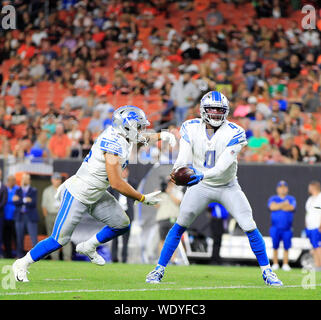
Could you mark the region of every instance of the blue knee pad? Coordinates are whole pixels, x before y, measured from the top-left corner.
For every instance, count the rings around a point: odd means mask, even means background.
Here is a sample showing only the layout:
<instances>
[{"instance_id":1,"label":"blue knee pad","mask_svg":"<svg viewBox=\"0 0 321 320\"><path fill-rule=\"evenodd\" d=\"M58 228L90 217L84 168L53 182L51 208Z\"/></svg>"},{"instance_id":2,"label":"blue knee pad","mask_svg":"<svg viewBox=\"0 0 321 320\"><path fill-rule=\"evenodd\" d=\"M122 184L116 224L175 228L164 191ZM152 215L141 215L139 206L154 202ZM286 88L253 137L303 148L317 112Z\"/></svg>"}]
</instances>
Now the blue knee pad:
<instances>
[{"instance_id":1,"label":"blue knee pad","mask_svg":"<svg viewBox=\"0 0 321 320\"><path fill-rule=\"evenodd\" d=\"M267 256L266 250L265 243L261 234L258 229L254 230L246 233L248 237L250 244L252 250L255 255L260 266L265 266L269 264L269 260Z\"/></svg>"},{"instance_id":2,"label":"blue knee pad","mask_svg":"<svg viewBox=\"0 0 321 320\"><path fill-rule=\"evenodd\" d=\"M115 229L108 226L106 226L99 232L96 235L97 240L101 243L104 243L109 241L118 236L122 235L130 230L130 225L127 226L127 227L120 229Z\"/></svg>"},{"instance_id":3,"label":"blue knee pad","mask_svg":"<svg viewBox=\"0 0 321 320\"><path fill-rule=\"evenodd\" d=\"M186 228L181 226L176 223L175 223L168 233L165 240L158 263L160 265L164 267L166 267L172 256L179 244L182 235L186 229Z\"/></svg>"},{"instance_id":4,"label":"blue knee pad","mask_svg":"<svg viewBox=\"0 0 321 320\"><path fill-rule=\"evenodd\" d=\"M35 261L37 261L41 259L51 253L62 247L62 245L57 242L52 236L48 237L48 238L43 240L36 245L30 252L31 258Z\"/></svg>"}]
</instances>

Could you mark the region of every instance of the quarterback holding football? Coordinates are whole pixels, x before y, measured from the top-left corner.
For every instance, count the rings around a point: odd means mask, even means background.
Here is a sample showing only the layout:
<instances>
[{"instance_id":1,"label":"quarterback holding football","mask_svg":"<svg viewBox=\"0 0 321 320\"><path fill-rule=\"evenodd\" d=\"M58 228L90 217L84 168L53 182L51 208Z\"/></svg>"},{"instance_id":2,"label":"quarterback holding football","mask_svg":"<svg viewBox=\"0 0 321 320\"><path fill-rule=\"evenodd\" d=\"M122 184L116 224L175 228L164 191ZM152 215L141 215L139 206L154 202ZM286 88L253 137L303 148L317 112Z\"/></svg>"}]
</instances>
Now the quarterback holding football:
<instances>
[{"instance_id":1,"label":"quarterback holding football","mask_svg":"<svg viewBox=\"0 0 321 320\"><path fill-rule=\"evenodd\" d=\"M263 279L266 284L272 286L279 286L283 285L271 268L267 254L264 240L253 219L251 207L237 180L237 156L247 143L245 131L238 125L227 120L229 109L229 101L224 95L215 90L204 95L200 103L200 112L201 118L192 119L184 122L180 130L181 135L179 153L172 172L171 177L175 182L176 169L188 166L194 171L187 184L188 188L180 205L180 212L176 222L167 235L158 263L155 269L146 276L146 283L159 283L163 278L165 269L180 241L182 234L207 207L213 201L221 203L235 219L247 236L252 250L256 257L262 272Z\"/></svg>"}]
</instances>

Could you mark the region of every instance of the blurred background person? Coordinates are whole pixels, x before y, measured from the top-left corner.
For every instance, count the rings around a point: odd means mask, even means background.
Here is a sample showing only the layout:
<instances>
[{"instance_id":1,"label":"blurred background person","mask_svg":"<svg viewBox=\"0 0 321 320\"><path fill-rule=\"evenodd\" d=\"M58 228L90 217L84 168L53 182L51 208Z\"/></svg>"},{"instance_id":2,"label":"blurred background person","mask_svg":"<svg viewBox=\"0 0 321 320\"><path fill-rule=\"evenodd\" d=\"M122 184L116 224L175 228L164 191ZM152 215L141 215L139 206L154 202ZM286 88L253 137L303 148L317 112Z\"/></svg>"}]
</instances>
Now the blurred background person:
<instances>
[{"instance_id":1,"label":"blurred background person","mask_svg":"<svg viewBox=\"0 0 321 320\"><path fill-rule=\"evenodd\" d=\"M33 246L37 245L38 223L39 218L37 208L37 190L30 185L31 181L31 177L28 173L24 173L22 177L21 183L21 187L17 189L15 194L12 199L14 204L16 208L14 216L16 232L17 253L17 257L21 258L24 254L24 242L25 228L30 236Z\"/></svg>"},{"instance_id":2,"label":"blurred background person","mask_svg":"<svg viewBox=\"0 0 321 320\"><path fill-rule=\"evenodd\" d=\"M179 209L181 201L183 197L183 192L174 183L169 180L162 182L161 187L162 193L158 196L161 200L159 204L155 206L157 207L156 219L158 226L160 240L159 245L159 254L161 251L167 234L174 224L179 214ZM172 258L172 261L175 261L175 253Z\"/></svg>"},{"instance_id":3,"label":"blurred background person","mask_svg":"<svg viewBox=\"0 0 321 320\"><path fill-rule=\"evenodd\" d=\"M9 175L7 181L7 187L8 197L7 202L4 209L4 230L3 234L4 250L5 248L4 254L5 258L13 258L12 245L14 243L16 243L16 236L14 219L14 215L16 207L13 201L14 196L19 187L16 183L16 179L14 175Z\"/></svg>"},{"instance_id":4,"label":"blurred background person","mask_svg":"<svg viewBox=\"0 0 321 320\"><path fill-rule=\"evenodd\" d=\"M289 190L287 182L283 181L278 182L276 190L277 194L270 197L268 201L268 207L271 212L271 220L270 235L272 239L273 247L273 262L272 269L275 270L279 269L278 256L278 251L280 243L282 240L284 251L282 269L285 271L290 271L291 269L289 265L288 256L288 251L291 247L291 241L293 234L292 229L293 219L293 215L295 211L296 207L296 198L288 194Z\"/></svg>"},{"instance_id":5,"label":"blurred background person","mask_svg":"<svg viewBox=\"0 0 321 320\"><path fill-rule=\"evenodd\" d=\"M117 198L124 211L125 211L130 220L130 223L132 223L134 216L134 200L123 195L113 190L109 191ZM122 241L121 262L126 264L128 257L128 246L130 234L130 230L121 236ZM123 179L125 179L132 186L136 189L138 185L138 182L130 176L130 173L128 167L123 170L122 175ZM119 262L118 253L118 246L119 242L118 238L112 239L112 262Z\"/></svg>"},{"instance_id":6,"label":"blurred background person","mask_svg":"<svg viewBox=\"0 0 321 320\"><path fill-rule=\"evenodd\" d=\"M2 246L3 233L4 217L4 209L7 202L8 194L6 186L3 184L2 179L2 169L0 169L0 258L2 258L3 257Z\"/></svg>"},{"instance_id":7,"label":"blurred background person","mask_svg":"<svg viewBox=\"0 0 321 320\"><path fill-rule=\"evenodd\" d=\"M227 225L228 213L224 206L217 202L213 202L208 205L208 209L211 215L210 224L211 237L213 240L212 256L211 257L210 264L215 265L220 265L221 263L220 251L222 240L222 236L227 229Z\"/></svg>"},{"instance_id":8,"label":"blurred background person","mask_svg":"<svg viewBox=\"0 0 321 320\"><path fill-rule=\"evenodd\" d=\"M60 203L55 197L58 188L62 182L62 177L60 173L56 172L51 176L51 185L44 189L42 196L42 200L41 205L43 214L45 218L46 229L48 237L52 233L53 227L60 207ZM62 247L63 260L70 261L72 256L72 246L70 242L68 244ZM54 260L59 260L60 250L51 253L51 258Z\"/></svg>"},{"instance_id":9,"label":"blurred background person","mask_svg":"<svg viewBox=\"0 0 321 320\"><path fill-rule=\"evenodd\" d=\"M315 271L321 271L321 187L320 182L316 181L311 181L308 187L308 191L310 195L307 200L305 208L306 208L306 215L305 219L306 227L306 234L310 241L312 245L313 249L313 255L315 267Z\"/></svg>"}]
</instances>

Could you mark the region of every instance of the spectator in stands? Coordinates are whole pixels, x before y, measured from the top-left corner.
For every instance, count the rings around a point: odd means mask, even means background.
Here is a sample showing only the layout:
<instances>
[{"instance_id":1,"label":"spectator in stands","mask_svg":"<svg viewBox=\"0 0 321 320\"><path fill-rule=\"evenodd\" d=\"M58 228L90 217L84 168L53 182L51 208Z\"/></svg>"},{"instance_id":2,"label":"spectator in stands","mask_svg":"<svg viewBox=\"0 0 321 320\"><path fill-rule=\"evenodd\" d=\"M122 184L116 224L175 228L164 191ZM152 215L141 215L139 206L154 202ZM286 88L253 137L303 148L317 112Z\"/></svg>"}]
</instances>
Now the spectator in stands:
<instances>
[{"instance_id":1,"label":"spectator in stands","mask_svg":"<svg viewBox=\"0 0 321 320\"><path fill-rule=\"evenodd\" d=\"M2 248L3 236L4 228L5 210L5 206L7 202L8 196L8 192L6 187L2 180L2 169L0 169L0 258L4 257L3 256Z\"/></svg>"},{"instance_id":2,"label":"spectator in stands","mask_svg":"<svg viewBox=\"0 0 321 320\"><path fill-rule=\"evenodd\" d=\"M129 93L130 91L128 82L122 72L116 72L115 75L113 84L111 90L112 93L118 95L125 95Z\"/></svg>"},{"instance_id":3,"label":"spectator in stands","mask_svg":"<svg viewBox=\"0 0 321 320\"><path fill-rule=\"evenodd\" d=\"M42 114L39 110L39 109L35 103L31 103L28 109L27 120L28 118L28 124L31 125L36 125L36 124L40 119L41 121Z\"/></svg>"},{"instance_id":4,"label":"spectator in stands","mask_svg":"<svg viewBox=\"0 0 321 320\"><path fill-rule=\"evenodd\" d=\"M201 52L197 45L198 36L194 35L190 43L190 47L187 49L182 53L182 57L185 59L199 60L201 57Z\"/></svg>"},{"instance_id":5,"label":"spectator in stands","mask_svg":"<svg viewBox=\"0 0 321 320\"><path fill-rule=\"evenodd\" d=\"M73 158L77 158L81 156L81 147L79 142L82 136L82 133L79 129L79 125L77 121L75 120L71 120L71 131L70 129L67 133L67 135L71 142L71 152L70 156Z\"/></svg>"},{"instance_id":6,"label":"spectator in stands","mask_svg":"<svg viewBox=\"0 0 321 320\"><path fill-rule=\"evenodd\" d=\"M253 136L250 137L248 141L248 147L254 151L259 151L264 145L268 145L269 144L269 140L264 135L263 137L262 132L259 127L255 127L254 129L253 127Z\"/></svg>"},{"instance_id":7,"label":"spectator in stands","mask_svg":"<svg viewBox=\"0 0 321 320\"><path fill-rule=\"evenodd\" d=\"M303 159L301 153L300 149L297 145L293 145L290 150L290 153L289 158L293 160L293 162L302 162Z\"/></svg>"},{"instance_id":8,"label":"spectator in stands","mask_svg":"<svg viewBox=\"0 0 321 320\"><path fill-rule=\"evenodd\" d=\"M308 138L304 143L301 150L302 152L303 162L311 164L313 164L321 161L320 152L314 143L312 139Z\"/></svg>"},{"instance_id":9,"label":"spectator in stands","mask_svg":"<svg viewBox=\"0 0 321 320\"><path fill-rule=\"evenodd\" d=\"M93 109L93 111L99 111L100 115L100 118L104 120L108 118L109 117L109 113L114 111L114 107L113 106L108 100L108 98L106 93L102 93L99 97L99 102Z\"/></svg>"},{"instance_id":10,"label":"spectator in stands","mask_svg":"<svg viewBox=\"0 0 321 320\"><path fill-rule=\"evenodd\" d=\"M43 80L46 70L44 64L44 56L42 55L37 55L31 59L29 70L29 75L32 79L35 82Z\"/></svg>"},{"instance_id":11,"label":"spectator in stands","mask_svg":"<svg viewBox=\"0 0 321 320\"><path fill-rule=\"evenodd\" d=\"M2 96L6 95L15 96L19 96L21 92L21 88L19 79L17 74L12 73L11 75L10 73L9 79L2 84L2 88L1 93Z\"/></svg>"},{"instance_id":12,"label":"spectator in stands","mask_svg":"<svg viewBox=\"0 0 321 320\"><path fill-rule=\"evenodd\" d=\"M27 229L31 239L33 247L37 244L38 224L39 219L37 209L37 190L30 185L31 182L30 175L25 172L22 177L21 183L21 187L17 189L15 194L12 199L14 204L16 208L14 215L16 233L17 253L17 257L21 258L24 254L24 239L25 229Z\"/></svg>"},{"instance_id":13,"label":"spectator in stands","mask_svg":"<svg viewBox=\"0 0 321 320\"><path fill-rule=\"evenodd\" d=\"M262 70L262 63L258 60L258 56L257 51L253 50L252 50L250 54L249 59L244 63L243 68L243 74L245 75L247 86L247 88L251 93L254 88L256 81L260 78Z\"/></svg>"},{"instance_id":14,"label":"spectator in stands","mask_svg":"<svg viewBox=\"0 0 321 320\"><path fill-rule=\"evenodd\" d=\"M55 195L59 186L61 185L62 181L62 177L60 173L54 172L51 178L51 185L45 188L42 195L41 205L43 214L45 218L46 227L47 235L49 235L52 233L55 220L59 210L60 205L59 201L55 197ZM67 245L63 246L62 250L63 256L63 260L67 261L71 260L72 247L70 241ZM51 258L54 260L59 260L60 251L56 251L51 254Z\"/></svg>"},{"instance_id":15,"label":"spectator in stands","mask_svg":"<svg viewBox=\"0 0 321 320\"><path fill-rule=\"evenodd\" d=\"M12 123L15 124L20 124L26 121L28 112L26 108L22 103L21 97L16 97L15 99L14 108L12 112L11 113L12 119Z\"/></svg>"},{"instance_id":16,"label":"spectator in stands","mask_svg":"<svg viewBox=\"0 0 321 320\"><path fill-rule=\"evenodd\" d=\"M184 72L180 78L173 86L171 92L171 99L174 103L175 109L176 124L179 126L185 121L188 111L188 109L194 105L194 101L198 98L199 92L198 88L195 85L192 80L190 72Z\"/></svg>"},{"instance_id":17,"label":"spectator in stands","mask_svg":"<svg viewBox=\"0 0 321 320\"><path fill-rule=\"evenodd\" d=\"M50 152L50 156L55 159L58 158L68 158L70 155L71 151L70 146L71 148L71 142L67 135L64 132L64 127L62 124L58 123L56 127L56 129L55 134L51 137L49 141L48 146Z\"/></svg>"},{"instance_id":18,"label":"spectator in stands","mask_svg":"<svg viewBox=\"0 0 321 320\"><path fill-rule=\"evenodd\" d=\"M275 147L280 148L282 145L283 141L281 137L280 131L276 128L274 128L271 133L271 137L269 141L269 144L272 146L277 146Z\"/></svg>"},{"instance_id":19,"label":"spectator in stands","mask_svg":"<svg viewBox=\"0 0 321 320\"><path fill-rule=\"evenodd\" d=\"M288 185L284 180L278 182L276 190L278 194L269 198L268 203L268 207L271 212L271 222L270 235L272 239L273 247L273 262L272 269L275 270L279 269L278 256L278 252L280 241L283 241L284 252L283 257L283 262L282 269L285 271L290 271L291 269L289 265L288 252L291 247L291 240L293 235L292 231L293 215L295 211L296 207L296 198L288 194Z\"/></svg>"},{"instance_id":20,"label":"spectator in stands","mask_svg":"<svg viewBox=\"0 0 321 320\"><path fill-rule=\"evenodd\" d=\"M16 185L16 181L15 176L11 175L7 179L7 189L8 197L7 202L4 209L4 221L3 238L4 250L5 248L4 255L5 258L13 258L12 248L12 244L16 242L16 237L14 219L14 215L16 208L13 202L13 198L19 186Z\"/></svg>"},{"instance_id":21,"label":"spectator in stands","mask_svg":"<svg viewBox=\"0 0 321 320\"><path fill-rule=\"evenodd\" d=\"M40 157L46 158L49 157L50 153L50 152L47 146L48 144L48 140L47 133L45 130L41 130L39 134L38 135L37 139L33 145L31 151L32 154L36 154Z\"/></svg>"},{"instance_id":22,"label":"spectator in stands","mask_svg":"<svg viewBox=\"0 0 321 320\"><path fill-rule=\"evenodd\" d=\"M297 54L292 54L289 59L289 61L286 60L284 65L282 68L282 72L283 72L285 76L289 77L291 79L296 79L300 74L301 69L300 62L299 58Z\"/></svg>"},{"instance_id":23,"label":"spectator in stands","mask_svg":"<svg viewBox=\"0 0 321 320\"><path fill-rule=\"evenodd\" d=\"M300 39L305 46L308 47L316 47L320 46L320 38L319 34L316 30L310 29L309 29L301 33Z\"/></svg>"},{"instance_id":24,"label":"spectator in stands","mask_svg":"<svg viewBox=\"0 0 321 320\"><path fill-rule=\"evenodd\" d=\"M42 126L42 130L46 131L48 139L49 139L53 136L56 131L56 121L55 123L56 118L54 114L50 113L44 118L43 117Z\"/></svg>"},{"instance_id":25,"label":"spectator in stands","mask_svg":"<svg viewBox=\"0 0 321 320\"><path fill-rule=\"evenodd\" d=\"M85 109L86 107L86 100L82 97L77 94L77 90L76 88L72 88L70 91L70 95L65 98L62 103L61 108L64 108L66 104L68 104L70 105L72 110L77 109Z\"/></svg>"},{"instance_id":26,"label":"spectator in stands","mask_svg":"<svg viewBox=\"0 0 321 320\"><path fill-rule=\"evenodd\" d=\"M294 142L293 136L289 135L285 137L284 137L282 145L279 148L282 155L286 157L290 157L291 155L291 150L294 145L295 145Z\"/></svg>"},{"instance_id":27,"label":"spectator in stands","mask_svg":"<svg viewBox=\"0 0 321 320\"><path fill-rule=\"evenodd\" d=\"M307 93L306 93L302 96L303 102L303 110L306 112L317 112L320 110L321 104L320 94L313 91L313 90L312 86L310 86Z\"/></svg>"},{"instance_id":28,"label":"spectator in stands","mask_svg":"<svg viewBox=\"0 0 321 320\"><path fill-rule=\"evenodd\" d=\"M55 81L59 81L62 75L62 71L59 67L59 64L57 60L55 59L51 59L50 62L48 69L46 71L46 78L47 80L55 82Z\"/></svg>"},{"instance_id":29,"label":"spectator in stands","mask_svg":"<svg viewBox=\"0 0 321 320\"><path fill-rule=\"evenodd\" d=\"M32 38L29 36L28 35L25 39L25 41L19 48L17 52L21 59L28 59L32 58L35 54L36 53L36 49L33 45L32 42Z\"/></svg>"},{"instance_id":30,"label":"spectator in stands","mask_svg":"<svg viewBox=\"0 0 321 320\"><path fill-rule=\"evenodd\" d=\"M90 85L85 72L81 72L78 77L75 83L74 87L77 89L89 90L90 89Z\"/></svg>"},{"instance_id":31,"label":"spectator in stands","mask_svg":"<svg viewBox=\"0 0 321 320\"><path fill-rule=\"evenodd\" d=\"M219 25L223 23L223 17L222 13L217 10L217 4L212 2L210 5L208 12L206 16L206 23L211 26L213 27Z\"/></svg>"},{"instance_id":32,"label":"spectator in stands","mask_svg":"<svg viewBox=\"0 0 321 320\"><path fill-rule=\"evenodd\" d=\"M94 110L93 113L93 115L89 123L87 129L94 135L98 135L96 134L100 133L103 129L104 118L103 120L100 115L100 111L98 110Z\"/></svg>"},{"instance_id":33,"label":"spectator in stands","mask_svg":"<svg viewBox=\"0 0 321 320\"><path fill-rule=\"evenodd\" d=\"M80 142L82 152L82 156L80 157L84 158L89 152L91 148L93 143L94 143L90 130L86 129L83 134L82 139L80 139L79 144Z\"/></svg>"},{"instance_id":34,"label":"spectator in stands","mask_svg":"<svg viewBox=\"0 0 321 320\"><path fill-rule=\"evenodd\" d=\"M2 120L0 124L1 134L2 135L10 139L11 138L13 138L15 133L14 127L12 123L12 116L10 115L4 115Z\"/></svg>"}]
</instances>

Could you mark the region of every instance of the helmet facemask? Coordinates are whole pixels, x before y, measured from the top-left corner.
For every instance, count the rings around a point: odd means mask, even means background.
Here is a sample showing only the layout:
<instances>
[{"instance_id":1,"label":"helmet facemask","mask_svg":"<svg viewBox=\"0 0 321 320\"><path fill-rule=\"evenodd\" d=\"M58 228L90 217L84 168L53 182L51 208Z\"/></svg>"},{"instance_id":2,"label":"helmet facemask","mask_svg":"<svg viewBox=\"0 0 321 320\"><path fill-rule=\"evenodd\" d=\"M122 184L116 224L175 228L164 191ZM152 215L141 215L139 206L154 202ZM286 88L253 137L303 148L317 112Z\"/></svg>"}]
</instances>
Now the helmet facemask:
<instances>
[{"instance_id":1,"label":"helmet facemask","mask_svg":"<svg viewBox=\"0 0 321 320\"><path fill-rule=\"evenodd\" d=\"M135 120L131 119L132 120L126 120L126 123L124 123L124 127L126 135L127 138L132 142L137 143L141 143L145 145L147 145L147 139L144 135L145 131L146 133L146 128L149 124L148 120L144 123L139 123Z\"/></svg>"},{"instance_id":2,"label":"helmet facemask","mask_svg":"<svg viewBox=\"0 0 321 320\"><path fill-rule=\"evenodd\" d=\"M228 114L228 109L221 105L219 106L210 105L206 105L201 108L201 115L204 121L211 125L211 126L216 127L221 126L224 121L225 121Z\"/></svg>"}]
</instances>

